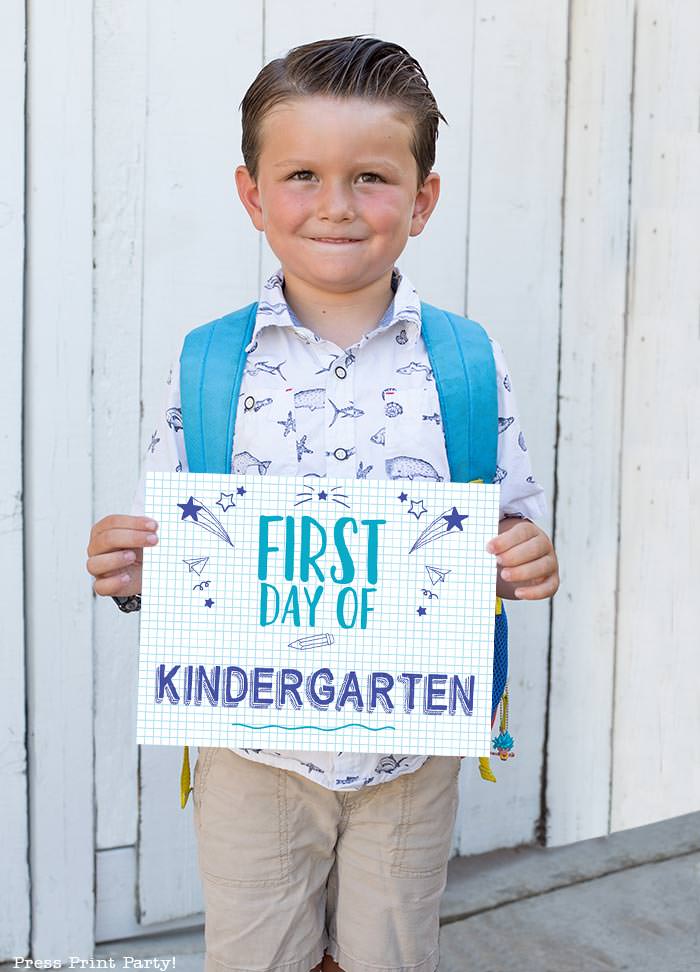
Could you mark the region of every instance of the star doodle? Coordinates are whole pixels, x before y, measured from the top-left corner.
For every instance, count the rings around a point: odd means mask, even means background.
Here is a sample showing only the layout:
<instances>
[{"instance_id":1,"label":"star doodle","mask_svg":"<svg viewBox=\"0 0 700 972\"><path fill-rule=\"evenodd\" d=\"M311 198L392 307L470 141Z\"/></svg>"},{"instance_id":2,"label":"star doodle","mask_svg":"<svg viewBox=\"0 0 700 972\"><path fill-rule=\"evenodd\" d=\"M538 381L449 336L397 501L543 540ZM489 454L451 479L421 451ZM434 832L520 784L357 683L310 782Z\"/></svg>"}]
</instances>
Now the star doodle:
<instances>
[{"instance_id":1,"label":"star doodle","mask_svg":"<svg viewBox=\"0 0 700 972\"><path fill-rule=\"evenodd\" d=\"M324 490L320 490L318 493L318 499L321 500L326 500L327 498L327 494Z\"/></svg>"},{"instance_id":2,"label":"star doodle","mask_svg":"<svg viewBox=\"0 0 700 972\"><path fill-rule=\"evenodd\" d=\"M185 520L188 516L192 518L194 522L199 522L197 518L197 513L204 507L196 505L194 499L191 495L190 498L186 504L177 503L177 504L183 511L182 520Z\"/></svg>"},{"instance_id":3,"label":"star doodle","mask_svg":"<svg viewBox=\"0 0 700 972\"><path fill-rule=\"evenodd\" d=\"M207 608L211 608L213 606L214 602L211 598L207 598L205 601L205 605Z\"/></svg>"},{"instance_id":4,"label":"star doodle","mask_svg":"<svg viewBox=\"0 0 700 972\"><path fill-rule=\"evenodd\" d=\"M246 489L242 486L241 486L237 488L237 495L243 496L246 493Z\"/></svg>"},{"instance_id":5,"label":"star doodle","mask_svg":"<svg viewBox=\"0 0 700 972\"><path fill-rule=\"evenodd\" d=\"M408 499L408 497L406 493L405 492L401 492L398 497L398 498L402 503Z\"/></svg>"},{"instance_id":6,"label":"star doodle","mask_svg":"<svg viewBox=\"0 0 700 972\"><path fill-rule=\"evenodd\" d=\"M216 504L221 506L223 512L227 512L230 508L235 507L235 503L233 501L233 494L225 494L221 491L220 497Z\"/></svg>"},{"instance_id":7,"label":"star doodle","mask_svg":"<svg viewBox=\"0 0 700 972\"><path fill-rule=\"evenodd\" d=\"M422 500L417 503L415 501L411 501L411 505L407 512L414 515L416 518L418 520L422 514L428 512Z\"/></svg>"},{"instance_id":8,"label":"star doodle","mask_svg":"<svg viewBox=\"0 0 700 972\"><path fill-rule=\"evenodd\" d=\"M448 531L454 527L463 532L462 520L468 518L468 514L460 515L455 507L453 506L452 510L449 514L443 515L443 519L448 523L447 530Z\"/></svg>"},{"instance_id":9,"label":"star doodle","mask_svg":"<svg viewBox=\"0 0 700 972\"><path fill-rule=\"evenodd\" d=\"M425 607L421 606L417 608L417 613L420 617L421 616L425 615L427 612Z\"/></svg>"}]
</instances>

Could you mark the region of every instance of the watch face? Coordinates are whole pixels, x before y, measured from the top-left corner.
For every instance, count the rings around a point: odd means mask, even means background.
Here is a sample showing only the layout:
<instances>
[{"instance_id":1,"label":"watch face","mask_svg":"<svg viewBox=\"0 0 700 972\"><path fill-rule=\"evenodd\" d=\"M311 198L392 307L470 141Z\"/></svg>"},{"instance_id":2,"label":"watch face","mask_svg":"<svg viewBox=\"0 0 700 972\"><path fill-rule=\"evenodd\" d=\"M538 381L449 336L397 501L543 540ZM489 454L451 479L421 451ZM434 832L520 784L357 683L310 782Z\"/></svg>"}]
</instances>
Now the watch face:
<instances>
[{"instance_id":1,"label":"watch face","mask_svg":"<svg viewBox=\"0 0 700 972\"><path fill-rule=\"evenodd\" d=\"M141 596L139 594L123 597L113 597L113 599L117 604L120 610L125 613L130 613L141 609Z\"/></svg>"}]
</instances>

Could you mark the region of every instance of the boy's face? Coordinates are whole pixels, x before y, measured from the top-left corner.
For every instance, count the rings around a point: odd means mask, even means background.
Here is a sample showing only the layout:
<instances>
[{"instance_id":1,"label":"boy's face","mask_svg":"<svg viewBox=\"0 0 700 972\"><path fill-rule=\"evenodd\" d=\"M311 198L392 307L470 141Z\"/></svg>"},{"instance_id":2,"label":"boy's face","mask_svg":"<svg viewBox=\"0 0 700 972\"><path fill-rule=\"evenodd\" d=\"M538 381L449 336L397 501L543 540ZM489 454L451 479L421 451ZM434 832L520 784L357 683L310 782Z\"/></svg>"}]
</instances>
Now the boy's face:
<instances>
[{"instance_id":1,"label":"boy's face","mask_svg":"<svg viewBox=\"0 0 700 972\"><path fill-rule=\"evenodd\" d=\"M408 237L420 234L435 205L439 194L439 175L432 171L423 186L418 189L418 167L410 148L412 129L392 105L357 99L338 99L321 96L305 96L277 106L263 119L257 184L243 165L235 169L239 195L257 229L264 231L270 246L280 261L287 278L295 276L316 290L340 293L361 290L389 272L404 249Z\"/></svg>"}]
</instances>

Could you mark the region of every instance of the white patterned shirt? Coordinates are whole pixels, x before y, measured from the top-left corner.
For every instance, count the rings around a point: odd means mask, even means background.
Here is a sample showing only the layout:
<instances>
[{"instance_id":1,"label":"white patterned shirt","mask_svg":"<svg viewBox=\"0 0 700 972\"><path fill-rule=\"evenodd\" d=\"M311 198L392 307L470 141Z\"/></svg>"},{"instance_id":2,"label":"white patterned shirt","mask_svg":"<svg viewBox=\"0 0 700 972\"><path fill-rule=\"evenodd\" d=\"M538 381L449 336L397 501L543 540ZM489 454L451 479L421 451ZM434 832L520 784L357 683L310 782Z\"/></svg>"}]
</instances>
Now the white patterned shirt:
<instances>
[{"instance_id":1,"label":"white patterned shirt","mask_svg":"<svg viewBox=\"0 0 700 972\"><path fill-rule=\"evenodd\" d=\"M392 276L393 299L379 323L347 350L315 334L295 317L285 298L283 271L281 267L263 285L239 396L231 465L232 474L361 478L417 478L450 481L438 396L421 330L420 299L407 277L395 266ZM512 384L501 346L491 338L497 376L499 425L496 482L500 482L500 516L513 515L537 519L547 516L544 492L534 479L518 415ZM243 757L295 771L332 790L360 789L418 769L428 757L424 755L305 752L230 748ZM145 474L149 471L188 471L182 423L178 357L168 375L165 404L146 452L141 478L132 506L132 515L143 515Z\"/></svg>"}]
</instances>

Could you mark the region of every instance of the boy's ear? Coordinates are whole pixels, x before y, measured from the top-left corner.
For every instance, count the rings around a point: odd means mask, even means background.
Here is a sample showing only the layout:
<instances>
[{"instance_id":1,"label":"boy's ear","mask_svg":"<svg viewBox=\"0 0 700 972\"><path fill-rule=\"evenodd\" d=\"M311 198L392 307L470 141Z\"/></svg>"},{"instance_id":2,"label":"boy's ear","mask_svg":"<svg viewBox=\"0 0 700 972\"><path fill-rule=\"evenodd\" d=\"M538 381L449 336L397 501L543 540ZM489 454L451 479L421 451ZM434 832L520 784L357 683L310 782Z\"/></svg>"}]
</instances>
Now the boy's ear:
<instances>
[{"instance_id":1,"label":"boy's ear","mask_svg":"<svg viewBox=\"0 0 700 972\"><path fill-rule=\"evenodd\" d=\"M255 228L262 232L264 228L262 213L260 202L259 190L248 169L245 165L239 165L235 171L235 179L239 197L243 205L248 213Z\"/></svg>"},{"instance_id":2,"label":"boy's ear","mask_svg":"<svg viewBox=\"0 0 700 972\"><path fill-rule=\"evenodd\" d=\"M440 190L440 177L437 172L431 171L417 193L415 199L409 236L417 236L422 232L438 201Z\"/></svg>"}]
</instances>

